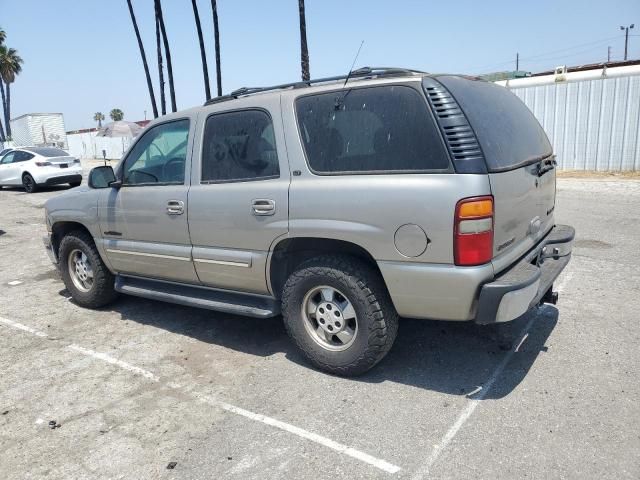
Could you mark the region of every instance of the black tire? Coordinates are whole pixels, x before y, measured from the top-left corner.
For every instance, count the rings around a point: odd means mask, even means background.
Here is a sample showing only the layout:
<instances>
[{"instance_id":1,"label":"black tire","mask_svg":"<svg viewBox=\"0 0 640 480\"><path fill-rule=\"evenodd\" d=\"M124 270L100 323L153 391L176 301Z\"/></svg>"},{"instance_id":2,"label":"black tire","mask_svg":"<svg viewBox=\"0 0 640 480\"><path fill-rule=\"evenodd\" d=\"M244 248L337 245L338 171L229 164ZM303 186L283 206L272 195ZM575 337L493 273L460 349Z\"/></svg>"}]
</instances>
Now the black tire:
<instances>
[{"instance_id":1,"label":"black tire","mask_svg":"<svg viewBox=\"0 0 640 480\"><path fill-rule=\"evenodd\" d=\"M92 238L87 232L75 231L64 236L60 244L58 256L61 276L67 289L76 303L82 307L91 308L100 308L112 302L117 296L114 286L115 279L112 273L107 269L96 248ZM82 291L75 285L70 273L68 264L69 256L74 250L79 250L85 254L93 271L93 283L88 291Z\"/></svg>"},{"instance_id":2,"label":"black tire","mask_svg":"<svg viewBox=\"0 0 640 480\"><path fill-rule=\"evenodd\" d=\"M26 193L32 193L36 192L38 188L37 184L33 178L29 173L25 173L22 178L23 186L25 190Z\"/></svg>"},{"instance_id":3,"label":"black tire","mask_svg":"<svg viewBox=\"0 0 640 480\"><path fill-rule=\"evenodd\" d=\"M70 182L69 184L71 188L73 188L77 187L81 185L81 182Z\"/></svg>"},{"instance_id":4,"label":"black tire","mask_svg":"<svg viewBox=\"0 0 640 480\"><path fill-rule=\"evenodd\" d=\"M282 297L282 311L286 330L296 345L310 362L323 371L343 376L356 376L364 373L381 361L391 348L397 334L399 319L385 286L378 272L364 262L352 257L339 255L323 255L304 262L291 274L284 285ZM344 351L332 351L320 345L304 325L307 321L303 316L302 308L307 293L318 287L326 285L342 292L354 308L357 318L357 332L353 341Z\"/></svg>"}]
</instances>

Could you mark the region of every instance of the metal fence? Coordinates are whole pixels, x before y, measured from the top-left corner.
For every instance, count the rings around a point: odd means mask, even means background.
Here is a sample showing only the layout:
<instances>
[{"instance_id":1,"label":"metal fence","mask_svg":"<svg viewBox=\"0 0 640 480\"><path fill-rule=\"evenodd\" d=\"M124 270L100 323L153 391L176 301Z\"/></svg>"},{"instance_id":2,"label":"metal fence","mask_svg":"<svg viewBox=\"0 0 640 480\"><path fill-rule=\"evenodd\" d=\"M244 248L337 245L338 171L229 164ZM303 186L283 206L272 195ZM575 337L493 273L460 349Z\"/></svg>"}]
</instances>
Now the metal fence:
<instances>
[{"instance_id":1,"label":"metal fence","mask_svg":"<svg viewBox=\"0 0 640 480\"><path fill-rule=\"evenodd\" d=\"M620 171L640 171L640 76L621 77L597 79L568 83L560 83L523 87L512 87L512 91L522 99L541 123L553 145L560 169L577 170Z\"/></svg>"}]
</instances>

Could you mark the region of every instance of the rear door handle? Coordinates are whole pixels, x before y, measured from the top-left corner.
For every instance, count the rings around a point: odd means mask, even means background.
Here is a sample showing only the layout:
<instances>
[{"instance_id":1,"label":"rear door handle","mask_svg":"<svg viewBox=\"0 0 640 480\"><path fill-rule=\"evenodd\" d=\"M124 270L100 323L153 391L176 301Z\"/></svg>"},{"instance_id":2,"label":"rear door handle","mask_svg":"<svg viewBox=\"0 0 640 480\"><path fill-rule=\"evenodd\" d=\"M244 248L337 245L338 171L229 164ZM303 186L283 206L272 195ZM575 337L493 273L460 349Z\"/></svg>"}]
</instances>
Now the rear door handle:
<instances>
[{"instance_id":1,"label":"rear door handle","mask_svg":"<svg viewBox=\"0 0 640 480\"><path fill-rule=\"evenodd\" d=\"M166 212L170 215L180 215L184 213L184 203L183 201L175 200L169 200L167 203Z\"/></svg>"},{"instance_id":2,"label":"rear door handle","mask_svg":"<svg viewBox=\"0 0 640 480\"><path fill-rule=\"evenodd\" d=\"M275 201L268 199L254 199L252 202L252 214L256 216L267 216L275 214Z\"/></svg>"}]
</instances>

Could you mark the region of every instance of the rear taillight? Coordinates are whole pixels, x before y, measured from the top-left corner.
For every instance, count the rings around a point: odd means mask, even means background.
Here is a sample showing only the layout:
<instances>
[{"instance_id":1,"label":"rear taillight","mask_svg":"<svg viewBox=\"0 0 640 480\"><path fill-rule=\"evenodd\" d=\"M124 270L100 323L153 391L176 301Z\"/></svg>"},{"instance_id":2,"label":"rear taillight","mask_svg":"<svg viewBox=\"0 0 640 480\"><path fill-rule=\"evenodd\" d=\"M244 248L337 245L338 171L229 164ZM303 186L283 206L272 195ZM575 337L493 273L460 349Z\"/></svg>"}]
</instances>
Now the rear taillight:
<instances>
[{"instance_id":1,"label":"rear taillight","mask_svg":"<svg viewBox=\"0 0 640 480\"><path fill-rule=\"evenodd\" d=\"M46 161L44 162L35 162L37 166L42 167L47 166L51 166L52 164L50 162Z\"/></svg>"},{"instance_id":2,"label":"rear taillight","mask_svg":"<svg viewBox=\"0 0 640 480\"><path fill-rule=\"evenodd\" d=\"M73 163L76 164L80 164L80 160L76 158L76 159L73 160Z\"/></svg>"},{"instance_id":3,"label":"rear taillight","mask_svg":"<svg viewBox=\"0 0 640 480\"><path fill-rule=\"evenodd\" d=\"M494 209L492 196L465 198L458 202L455 210L454 233L454 260L456 265L465 266L481 265L490 261L493 255L493 219Z\"/></svg>"}]
</instances>

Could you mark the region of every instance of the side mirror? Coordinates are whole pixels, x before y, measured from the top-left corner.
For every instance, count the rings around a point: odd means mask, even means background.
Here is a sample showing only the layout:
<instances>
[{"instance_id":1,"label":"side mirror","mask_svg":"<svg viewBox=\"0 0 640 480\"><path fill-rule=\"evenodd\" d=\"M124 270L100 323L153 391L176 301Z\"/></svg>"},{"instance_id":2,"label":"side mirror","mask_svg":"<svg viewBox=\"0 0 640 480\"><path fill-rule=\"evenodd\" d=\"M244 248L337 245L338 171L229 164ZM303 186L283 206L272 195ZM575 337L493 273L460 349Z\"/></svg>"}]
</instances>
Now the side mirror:
<instances>
[{"instance_id":1,"label":"side mirror","mask_svg":"<svg viewBox=\"0 0 640 480\"><path fill-rule=\"evenodd\" d=\"M119 183L116 180L115 174L111 166L100 166L92 169L89 174L88 183L89 187L96 189L108 188L112 186L117 187L114 183Z\"/></svg>"}]
</instances>

